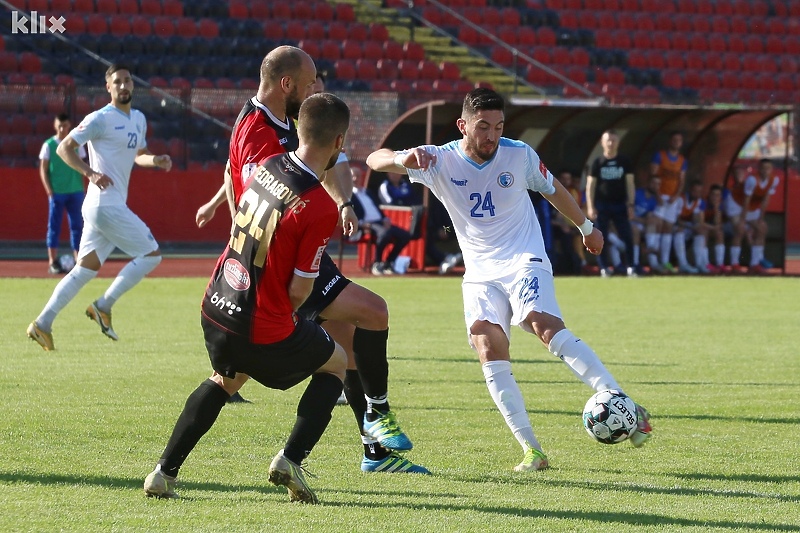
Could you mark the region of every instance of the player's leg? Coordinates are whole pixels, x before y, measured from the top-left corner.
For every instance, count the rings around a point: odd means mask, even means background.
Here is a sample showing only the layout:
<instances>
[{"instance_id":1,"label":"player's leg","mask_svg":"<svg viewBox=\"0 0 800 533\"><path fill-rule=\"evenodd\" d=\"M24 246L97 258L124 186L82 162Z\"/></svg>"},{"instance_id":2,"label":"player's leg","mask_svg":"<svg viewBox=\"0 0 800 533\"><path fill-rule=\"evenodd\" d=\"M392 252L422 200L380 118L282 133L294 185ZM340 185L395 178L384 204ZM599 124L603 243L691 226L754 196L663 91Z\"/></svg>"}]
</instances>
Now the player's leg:
<instances>
[{"instance_id":1,"label":"player's leg","mask_svg":"<svg viewBox=\"0 0 800 533\"><path fill-rule=\"evenodd\" d=\"M349 283L321 313L321 317L327 320L347 323L355 326L352 341L354 358L366 399L367 405L363 426L363 431L379 441L385 447L402 451L411 449L412 443L398 426L388 401L388 371L387 348L389 330L388 325L388 309L383 298L369 290L354 283Z\"/></svg>"},{"instance_id":2,"label":"player's leg","mask_svg":"<svg viewBox=\"0 0 800 533\"><path fill-rule=\"evenodd\" d=\"M81 242L78 263L56 286L50 298L37 318L28 326L27 335L38 343L46 350L53 350L52 325L59 312L76 296L79 291L95 277L101 265L114 249L114 244L107 240L99 230L97 224L96 209L87 209L84 213L86 221L86 227Z\"/></svg>"},{"instance_id":3,"label":"player's leg","mask_svg":"<svg viewBox=\"0 0 800 533\"><path fill-rule=\"evenodd\" d=\"M65 195L54 194L49 197L49 210L48 223L46 237L46 244L47 248L49 265L48 272L51 274L58 274L65 273L58 263L58 253L59 239L65 204Z\"/></svg>"},{"instance_id":4,"label":"player's leg","mask_svg":"<svg viewBox=\"0 0 800 533\"><path fill-rule=\"evenodd\" d=\"M131 289L160 264L162 257L157 243L145 223L126 206L103 208L101 218L105 235L120 249L133 258L119 273L104 294L90 305L86 311L87 316L99 325L102 333L113 340L118 340L118 336L113 329L112 324L111 308L124 293Z\"/></svg>"},{"instance_id":5,"label":"player's leg","mask_svg":"<svg viewBox=\"0 0 800 533\"><path fill-rule=\"evenodd\" d=\"M514 468L518 471L539 470L547 468L548 462L534 433L526 409L522 393L512 372L509 350L509 321L511 317L511 309L503 291L493 284L464 282L462 288L467 330L470 345L478 354L487 388L495 404L502 415L509 429L521 446L525 455L522 462Z\"/></svg>"},{"instance_id":6,"label":"player's leg","mask_svg":"<svg viewBox=\"0 0 800 533\"><path fill-rule=\"evenodd\" d=\"M595 391L614 389L623 390L590 346L574 335L564 324L555 296L555 291L552 274L540 269L529 269L534 273L525 275L523 271L507 289L513 310L512 323L517 323L524 330L535 334L547 347L550 352L563 361L578 378ZM641 446L650 434L649 418L643 409L643 418L639 430L643 435L643 439L633 445ZM535 294L537 298L530 298Z\"/></svg>"}]
</instances>

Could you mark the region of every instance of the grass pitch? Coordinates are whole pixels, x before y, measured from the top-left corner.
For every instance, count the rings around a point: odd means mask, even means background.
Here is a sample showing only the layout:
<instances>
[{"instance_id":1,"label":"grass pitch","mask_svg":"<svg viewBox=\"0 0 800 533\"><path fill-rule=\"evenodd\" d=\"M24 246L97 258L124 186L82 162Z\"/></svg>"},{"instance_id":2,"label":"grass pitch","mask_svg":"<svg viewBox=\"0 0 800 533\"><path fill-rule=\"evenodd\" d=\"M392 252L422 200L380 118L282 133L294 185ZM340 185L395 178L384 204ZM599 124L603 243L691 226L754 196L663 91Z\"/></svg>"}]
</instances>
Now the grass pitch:
<instances>
[{"instance_id":1,"label":"grass pitch","mask_svg":"<svg viewBox=\"0 0 800 533\"><path fill-rule=\"evenodd\" d=\"M266 469L288 434L302 387L280 393L250 382L241 392L254 404L227 406L179 474L181 501L145 499L141 483L158 459L187 396L210 373L199 324L199 302L207 279L146 279L114 307L114 326L121 341L110 342L84 314L84 308L108 286L110 279L94 280L62 313L55 325L56 352L45 352L25 337L25 328L48 299L57 280L0 279L5 304L0 309L0 531L341 531L345 532L712 531L800 531L800 363L796 340L800 322L800 282L795 279L761 278L565 278L555 281L566 325L590 344L629 394L651 411L655 433L644 449L596 444L582 429L580 413L591 392L531 336L515 329L512 341L514 373L522 389L535 430L550 459L552 469L531 474L510 471L523 455L486 391L480 367L466 342L458 278L392 278L358 280L386 298L391 309L390 396L400 421L416 445L408 457L432 469L433 477L360 473L361 446L351 410L337 406L331 425L308 462L321 506L290 505L285 490L267 483Z\"/></svg>"}]
</instances>

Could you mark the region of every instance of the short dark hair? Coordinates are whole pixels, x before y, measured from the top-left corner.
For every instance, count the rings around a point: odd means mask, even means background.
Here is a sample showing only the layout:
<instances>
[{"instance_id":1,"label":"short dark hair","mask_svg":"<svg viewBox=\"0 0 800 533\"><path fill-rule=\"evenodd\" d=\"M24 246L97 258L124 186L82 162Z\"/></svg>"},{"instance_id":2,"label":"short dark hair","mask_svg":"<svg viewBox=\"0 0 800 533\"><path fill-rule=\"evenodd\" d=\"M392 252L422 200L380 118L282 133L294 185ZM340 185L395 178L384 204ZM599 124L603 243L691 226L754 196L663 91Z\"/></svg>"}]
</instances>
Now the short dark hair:
<instances>
[{"instance_id":1,"label":"short dark hair","mask_svg":"<svg viewBox=\"0 0 800 533\"><path fill-rule=\"evenodd\" d=\"M320 93L308 97L301 105L298 118L298 132L302 142L317 146L325 146L331 143L337 136L346 132L349 127L350 115L350 110L345 102L331 93Z\"/></svg>"},{"instance_id":2,"label":"short dark hair","mask_svg":"<svg viewBox=\"0 0 800 533\"><path fill-rule=\"evenodd\" d=\"M773 164L772 160L768 158L763 158L759 160L759 165L761 165L765 163Z\"/></svg>"},{"instance_id":3,"label":"short dark hair","mask_svg":"<svg viewBox=\"0 0 800 533\"><path fill-rule=\"evenodd\" d=\"M63 112L56 115L55 118L57 121L62 122L71 121L69 113Z\"/></svg>"},{"instance_id":4,"label":"short dark hair","mask_svg":"<svg viewBox=\"0 0 800 533\"><path fill-rule=\"evenodd\" d=\"M710 193L717 190L722 191L723 187L720 184L716 183L714 184L712 184L709 189L709 193Z\"/></svg>"},{"instance_id":5,"label":"short dark hair","mask_svg":"<svg viewBox=\"0 0 800 533\"><path fill-rule=\"evenodd\" d=\"M128 70L130 73L130 69L127 64L117 63L113 63L107 68L105 75L105 79L109 79L113 74L120 70Z\"/></svg>"},{"instance_id":6,"label":"short dark hair","mask_svg":"<svg viewBox=\"0 0 800 533\"><path fill-rule=\"evenodd\" d=\"M469 116L474 115L477 111L486 110L495 110L504 111L504 107L505 103L503 97L498 93L491 89L482 87L473 89L465 96L462 108L462 116Z\"/></svg>"}]
</instances>

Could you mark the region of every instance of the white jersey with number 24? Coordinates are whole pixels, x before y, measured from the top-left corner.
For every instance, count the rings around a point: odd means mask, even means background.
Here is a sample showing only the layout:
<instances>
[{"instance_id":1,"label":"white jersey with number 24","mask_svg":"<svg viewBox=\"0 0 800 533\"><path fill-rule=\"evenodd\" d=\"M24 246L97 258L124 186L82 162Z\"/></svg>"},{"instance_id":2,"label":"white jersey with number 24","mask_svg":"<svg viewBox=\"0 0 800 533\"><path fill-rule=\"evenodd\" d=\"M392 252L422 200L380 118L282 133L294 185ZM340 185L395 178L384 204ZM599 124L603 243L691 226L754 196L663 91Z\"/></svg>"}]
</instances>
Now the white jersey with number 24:
<instances>
[{"instance_id":1,"label":"white jersey with number 24","mask_svg":"<svg viewBox=\"0 0 800 533\"><path fill-rule=\"evenodd\" d=\"M426 145L421 148L436 156L436 163L426 170L408 169L410 181L426 185L443 204L449 213L463 255L465 266L465 281L476 282L494 280L517 271L521 266L533 264L552 273L552 268L546 253L541 228L527 190L550 194L554 193L553 177L534 150L524 142L501 137L496 153L491 160L478 165L461 150L460 139L441 146Z\"/></svg>"}]
</instances>

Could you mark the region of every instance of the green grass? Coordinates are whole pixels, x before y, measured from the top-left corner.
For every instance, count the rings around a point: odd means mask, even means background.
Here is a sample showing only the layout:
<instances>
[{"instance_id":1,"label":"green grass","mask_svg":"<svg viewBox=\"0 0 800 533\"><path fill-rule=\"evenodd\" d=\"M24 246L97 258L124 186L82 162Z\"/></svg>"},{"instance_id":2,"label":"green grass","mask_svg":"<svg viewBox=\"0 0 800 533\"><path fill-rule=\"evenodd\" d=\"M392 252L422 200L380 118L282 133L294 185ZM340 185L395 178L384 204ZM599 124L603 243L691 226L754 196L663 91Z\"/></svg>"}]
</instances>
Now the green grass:
<instances>
[{"instance_id":1,"label":"green grass","mask_svg":"<svg viewBox=\"0 0 800 533\"><path fill-rule=\"evenodd\" d=\"M643 449L596 444L582 430L580 413L591 392L531 336L515 329L512 344L515 375L523 390L534 428L551 461L551 470L521 474L510 471L522 454L489 397L476 358L466 343L458 279L430 278L360 280L388 300L391 312L390 395L400 421L416 444L408 457L432 469L434 477L360 473L361 448L350 408L337 406L330 427L308 461L321 506L290 505L285 491L266 482L267 467L288 433L301 387L282 393L250 383L242 391L254 404L228 406L180 471L182 500L162 501L144 498L141 483L158 459L187 395L210 373L199 324L199 303L206 279L146 279L114 307L114 327L122 340L113 344L83 314L85 307L106 288L110 280L94 280L62 313L55 325L56 352L47 353L25 338L25 328L50 296L55 280L1 279L0 288L4 301L0 315L0 531L358 531L395 532L488 531L800 531L800 362L796 341L800 320L800 283L795 279L713 278L557 279L558 298L568 326L595 349L626 391L652 412L655 435Z\"/></svg>"}]
</instances>

